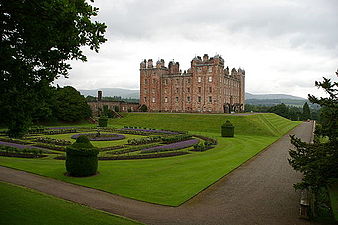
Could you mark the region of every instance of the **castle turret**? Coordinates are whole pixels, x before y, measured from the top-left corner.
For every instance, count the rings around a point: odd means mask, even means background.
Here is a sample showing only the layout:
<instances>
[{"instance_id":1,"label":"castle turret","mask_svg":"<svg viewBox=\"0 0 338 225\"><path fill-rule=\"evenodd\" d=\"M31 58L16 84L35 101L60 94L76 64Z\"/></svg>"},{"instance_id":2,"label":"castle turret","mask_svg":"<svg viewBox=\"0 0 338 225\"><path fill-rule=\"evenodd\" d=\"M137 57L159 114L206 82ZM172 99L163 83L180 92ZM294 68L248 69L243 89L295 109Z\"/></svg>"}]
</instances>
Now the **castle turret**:
<instances>
[{"instance_id":1,"label":"castle turret","mask_svg":"<svg viewBox=\"0 0 338 225\"><path fill-rule=\"evenodd\" d=\"M152 59L148 59L148 63L147 68L153 68L153 60Z\"/></svg>"},{"instance_id":2,"label":"castle turret","mask_svg":"<svg viewBox=\"0 0 338 225\"><path fill-rule=\"evenodd\" d=\"M146 60L144 59L140 64L140 68L142 69L146 68Z\"/></svg>"},{"instance_id":3,"label":"castle turret","mask_svg":"<svg viewBox=\"0 0 338 225\"><path fill-rule=\"evenodd\" d=\"M175 63L174 61L170 61L168 65L169 73L170 74L176 74L180 73L179 63L177 62Z\"/></svg>"},{"instance_id":4,"label":"castle turret","mask_svg":"<svg viewBox=\"0 0 338 225\"><path fill-rule=\"evenodd\" d=\"M208 54L204 54L203 59L203 61L208 61L209 59L209 58Z\"/></svg>"}]
</instances>

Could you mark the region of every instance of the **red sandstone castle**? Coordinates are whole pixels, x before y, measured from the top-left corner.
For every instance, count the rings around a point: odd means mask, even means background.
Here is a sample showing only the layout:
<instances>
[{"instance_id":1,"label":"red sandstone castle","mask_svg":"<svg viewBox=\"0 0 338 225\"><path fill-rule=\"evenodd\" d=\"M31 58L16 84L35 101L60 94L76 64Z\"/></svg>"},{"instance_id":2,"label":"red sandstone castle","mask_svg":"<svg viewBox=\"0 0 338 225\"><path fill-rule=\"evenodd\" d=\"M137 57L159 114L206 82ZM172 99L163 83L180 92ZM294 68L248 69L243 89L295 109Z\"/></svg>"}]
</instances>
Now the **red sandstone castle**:
<instances>
[{"instance_id":1,"label":"red sandstone castle","mask_svg":"<svg viewBox=\"0 0 338 225\"><path fill-rule=\"evenodd\" d=\"M159 60L154 67L152 59L142 61L140 64L140 104L148 106L148 111L153 112L200 112L221 113L240 112L244 110L245 92L245 71L240 68L237 71L234 67L230 72L228 67L224 68L224 59L219 55L210 58L206 53L202 58L198 56L191 61L191 68L183 72L180 70L178 62L170 61L168 67L165 67L165 63L163 59Z\"/></svg>"}]
</instances>

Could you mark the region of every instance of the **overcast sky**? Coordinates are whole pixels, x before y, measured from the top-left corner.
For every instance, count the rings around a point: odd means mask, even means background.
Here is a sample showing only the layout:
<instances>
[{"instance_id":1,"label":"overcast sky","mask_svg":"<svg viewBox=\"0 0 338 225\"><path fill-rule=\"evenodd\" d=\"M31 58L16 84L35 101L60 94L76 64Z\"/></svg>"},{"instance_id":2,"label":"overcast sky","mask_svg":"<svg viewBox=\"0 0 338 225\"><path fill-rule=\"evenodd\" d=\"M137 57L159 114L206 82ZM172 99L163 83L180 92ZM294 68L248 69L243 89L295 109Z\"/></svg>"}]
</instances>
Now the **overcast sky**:
<instances>
[{"instance_id":1,"label":"overcast sky","mask_svg":"<svg viewBox=\"0 0 338 225\"><path fill-rule=\"evenodd\" d=\"M225 60L225 64L231 67L246 69L246 91L253 94L266 93L279 93L290 94L302 97L306 97L308 93L323 95L314 85L314 80L320 80L322 76L334 78L334 73L338 67L338 0L207 0L104 0L96 0L94 5L100 8L99 16L94 19L105 23L108 27L106 34L107 42L102 45L99 53L85 50L89 62L71 62L72 68L69 79L59 79L56 83L60 85L71 85L78 89L110 88L115 87L133 89L139 89L139 64L141 60L151 58L155 60L164 59L166 64L173 59L179 62L183 71L190 67L190 62L195 55L202 55L206 52L210 56L220 54Z\"/></svg>"}]
</instances>

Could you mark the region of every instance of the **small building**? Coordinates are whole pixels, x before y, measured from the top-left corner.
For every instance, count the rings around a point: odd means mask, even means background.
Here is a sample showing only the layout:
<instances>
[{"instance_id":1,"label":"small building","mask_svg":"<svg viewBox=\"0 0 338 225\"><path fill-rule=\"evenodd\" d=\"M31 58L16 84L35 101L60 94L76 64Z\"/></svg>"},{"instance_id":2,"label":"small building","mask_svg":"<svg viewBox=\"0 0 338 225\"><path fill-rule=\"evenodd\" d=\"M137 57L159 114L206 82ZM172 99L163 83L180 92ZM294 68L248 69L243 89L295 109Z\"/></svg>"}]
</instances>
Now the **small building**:
<instances>
[{"instance_id":1,"label":"small building","mask_svg":"<svg viewBox=\"0 0 338 225\"><path fill-rule=\"evenodd\" d=\"M102 99L102 91L98 91L98 96L96 99L96 101L87 102L91 109L93 113L93 115L99 115L102 110L103 110L104 106L107 106L109 110L115 111L118 112L133 112L138 111L139 107L139 103L133 103L122 101L106 101Z\"/></svg>"}]
</instances>

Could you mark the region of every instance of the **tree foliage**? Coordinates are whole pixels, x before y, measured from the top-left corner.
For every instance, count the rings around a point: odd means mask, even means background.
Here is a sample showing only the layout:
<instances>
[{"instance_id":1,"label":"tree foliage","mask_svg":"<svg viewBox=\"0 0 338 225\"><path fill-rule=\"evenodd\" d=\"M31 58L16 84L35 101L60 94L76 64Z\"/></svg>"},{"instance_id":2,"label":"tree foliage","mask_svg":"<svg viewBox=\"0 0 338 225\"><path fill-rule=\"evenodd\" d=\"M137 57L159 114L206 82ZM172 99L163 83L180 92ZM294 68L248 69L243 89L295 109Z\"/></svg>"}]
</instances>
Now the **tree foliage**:
<instances>
[{"instance_id":1,"label":"tree foliage","mask_svg":"<svg viewBox=\"0 0 338 225\"><path fill-rule=\"evenodd\" d=\"M41 108L44 103L46 87L53 81L60 76L67 76L70 66L68 61L73 59L86 61L86 57L81 50L80 46L89 46L90 49L98 51L99 45L105 41L104 34L106 28L105 24L91 21L91 17L97 15L98 9L89 5L85 0L65 0L61 1L47 0L42 1L38 0L18 0L14 1L0 0L0 31L1 35L0 48L0 91L1 107L0 111L2 119L8 126L11 136L18 136L22 135L32 119L32 114L37 108Z\"/></svg>"},{"instance_id":2,"label":"tree foliage","mask_svg":"<svg viewBox=\"0 0 338 225\"><path fill-rule=\"evenodd\" d=\"M337 142L338 126L338 101L337 97L338 91L338 82L332 82L330 79L324 78L324 81L315 83L316 86L325 90L329 97L322 97L318 98L312 95L309 95L309 100L313 103L319 104L324 110L321 111L321 125L316 128L314 143L305 143L295 136L291 136L291 141L295 148L289 151L290 157L289 162L295 170L302 172L304 176L301 182L295 185L296 188L305 189L319 190L319 188L324 187L334 179L338 179L338 146ZM321 141L325 136L325 142Z\"/></svg>"},{"instance_id":3,"label":"tree foliage","mask_svg":"<svg viewBox=\"0 0 338 225\"><path fill-rule=\"evenodd\" d=\"M303 116L303 120L307 120L311 118L311 114L309 106L307 102L305 102L303 106L303 110L302 114Z\"/></svg>"},{"instance_id":4,"label":"tree foliage","mask_svg":"<svg viewBox=\"0 0 338 225\"><path fill-rule=\"evenodd\" d=\"M86 101L85 97L80 94L75 88L69 86L62 88L58 88L56 91L56 100L54 105L55 109L54 114L55 112L55 117L59 120L64 121L73 122L88 118L91 116L91 110L89 106Z\"/></svg>"}]
</instances>

